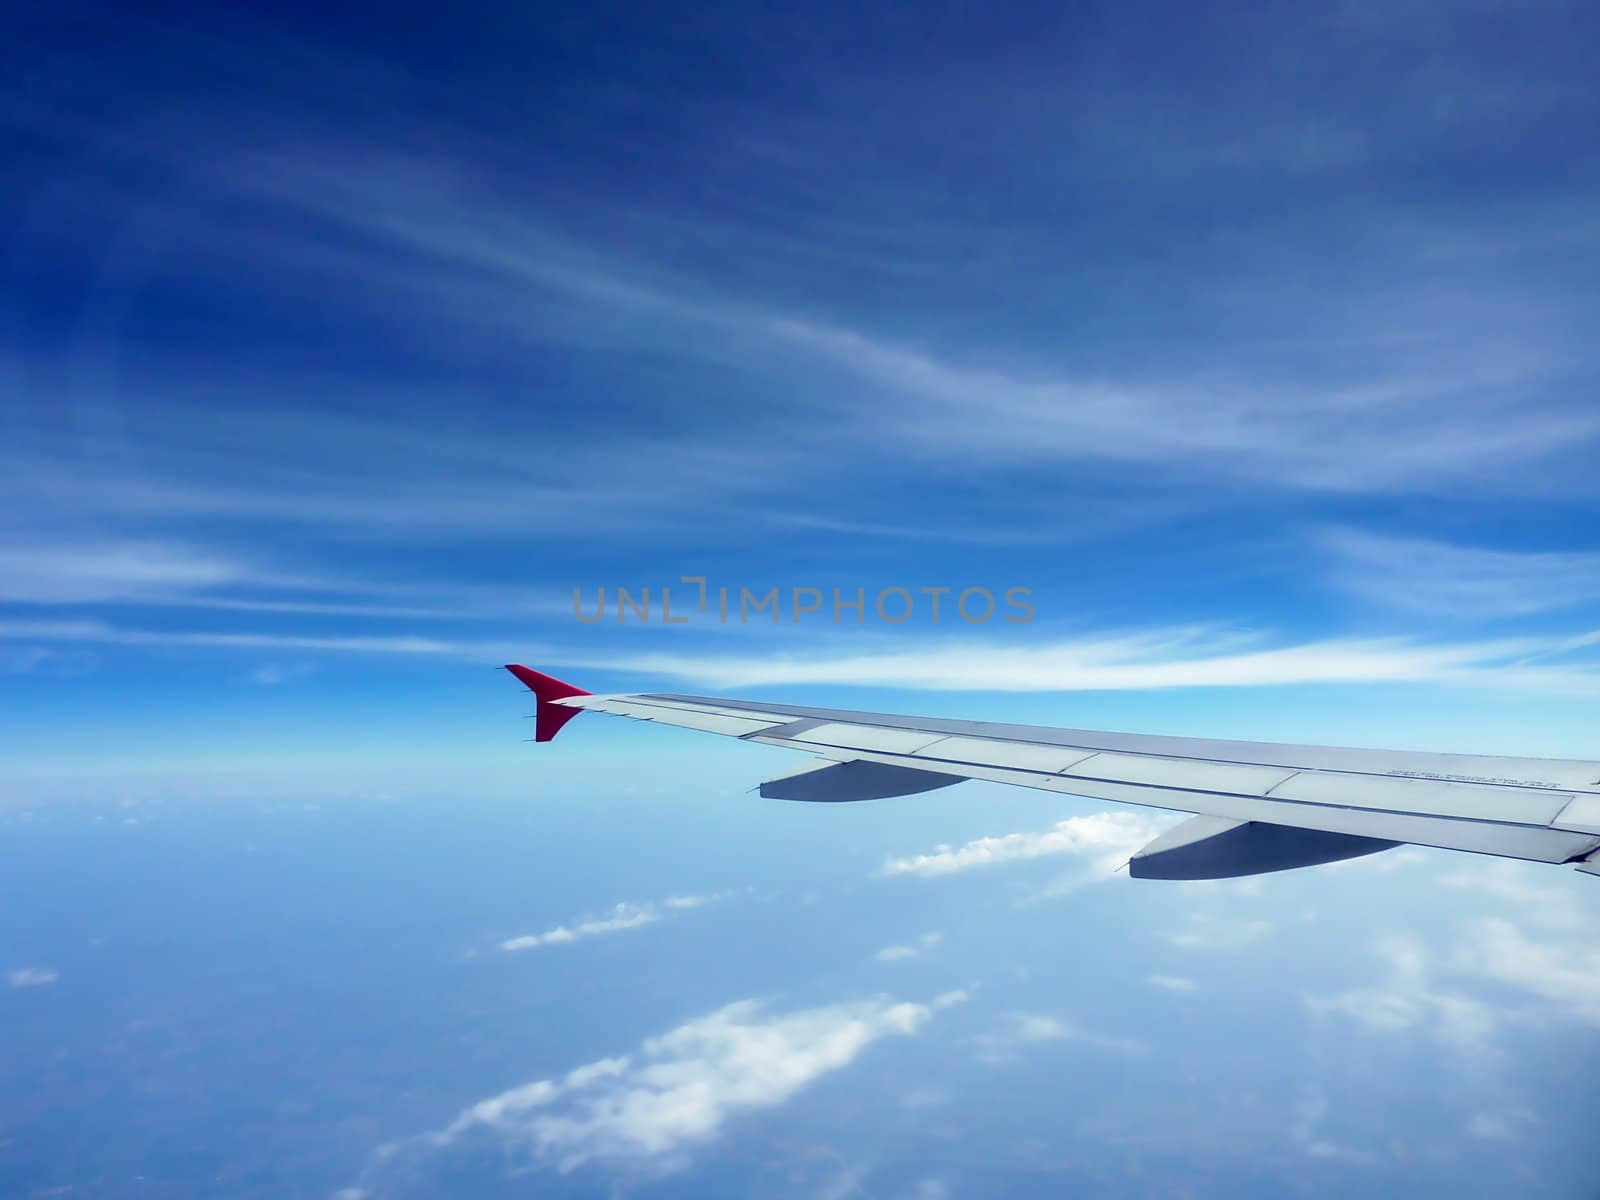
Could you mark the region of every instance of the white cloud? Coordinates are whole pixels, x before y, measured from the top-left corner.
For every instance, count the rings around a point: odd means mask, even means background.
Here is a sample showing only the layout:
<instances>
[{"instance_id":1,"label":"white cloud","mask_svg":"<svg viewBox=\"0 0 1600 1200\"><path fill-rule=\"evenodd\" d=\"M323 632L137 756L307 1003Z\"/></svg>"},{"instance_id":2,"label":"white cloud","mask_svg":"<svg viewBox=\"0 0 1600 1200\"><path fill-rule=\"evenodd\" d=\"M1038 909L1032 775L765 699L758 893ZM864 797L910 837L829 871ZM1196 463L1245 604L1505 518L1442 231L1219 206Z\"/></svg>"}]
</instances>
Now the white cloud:
<instances>
[{"instance_id":1,"label":"white cloud","mask_svg":"<svg viewBox=\"0 0 1600 1200\"><path fill-rule=\"evenodd\" d=\"M249 677L251 682L264 686L277 686L303 677L315 671L315 665L307 663L294 663L292 664L267 664L252 671Z\"/></svg>"},{"instance_id":2,"label":"white cloud","mask_svg":"<svg viewBox=\"0 0 1600 1200\"><path fill-rule=\"evenodd\" d=\"M923 642L842 654L647 653L622 657L609 664L617 670L661 675L712 688L824 684L943 690L989 690L1050 692L1370 683L1420 683L1507 688L1581 696L1600 695L1600 668L1587 659L1570 657L1600 640L1592 633L1455 642L1429 642L1411 638L1330 639L1276 645L1262 635L1179 627L1013 645L989 640Z\"/></svg>"},{"instance_id":3,"label":"white cloud","mask_svg":"<svg viewBox=\"0 0 1600 1200\"><path fill-rule=\"evenodd\" d=\"M1387 935L1378 942L1377 951L1389 966L1389 977L1381 984L1372 988L1354 989L1329 996L1307 996L1306 1005L1315 1013L1341 1015L1376 1033L1425 1032L1461 1050L1484 1050L1498 1022L1495 1012L1483 1002L1464 993L1440 988L1431 980L1432 965L1426 948L1413 938Z\"/></svg>"},{"instance_id":4,"label":"white cloud","mask_svg":"<svg viewBox=\"0 0 1600 1200\"><path fill-rule=\"evenodd\" d=\"M1148 982L1153 986L1167 991L1188 993L1197 990L1198 985L1192 979L1168 975L1156 974L1148 977Z\"/></svg>"},{"instance_id":5,"label":"white cloud","mask_svg":"<svg viewBox=\"0 0 1600 1200\"><path fill-rule=\"evenodd\" d=\"M1585 920L1584 906L1579 901L1578 890L1588 883L1572 874L1558 877L1546 865L1500 860L1475 860L1466 861L1459 869L1439 879L1444 885L1470 891L1494 900L1509 901L1516 907L1518 918L1529 923L1555 929L1578 928Z\"/></svg>"},{"instance_id":6,"label":"white cloud","mask_svg":"<svg viewBox=\"0 0 1600 1200\"><path fill-rule=\"evenodd\" d=\"M1181 627L1012 645L981 639L910 642L896 638L891 647L842 655L823 652L730 654L710 649L694 653L595 654L591 647L531 646L525 641L479 641L415 635L305 635L261 632L131 628L96 619L0 620L0 641L419 656L490 662L536 653L545 665L660 676L712 689L821 684L963 691L1055 692L1370 683L1443 685L1509 689L1569 696L1600 696L1600 665L1582 653L1600 646L1600 632L1459 642L1427 642L1412 638L1330 639L1275 645L1263 635Z\"/></svg>"},{"instance_id":7,"label":"white cloud","mask_svg":"<svg viewBox=\"0 0 1600 1200\"><path fill-rule=\"evenodd\" d=\"M463 615L460 604L396 602L416 598L369 580L352 581L322 574L276 569L234 551L167 539L76 540L54 533L45 540L0 542L0 600L40 606L98 604L181 607L329 616L458 618Z\"/></svg>"},{"instance_id":8,"label":"white cloud","mask_svg":"<svg viewBox=\"0 0 1600 1200\"><path fill-rule=\"evenodd\" d=\"M925 854L887 860L879 872L884 875L943 876L982 867L1054 856L1067 855L1094 859L1093 873L1098 877L1108 877L1124 864L1133 852L1156 836L1160 828L1159 820L1136 812L1106 812L1065 819L1047 831L1018 833L980 838L956 847L944 844Z\"/></svg>"},{"instance_id":9,"label":"white cloud","mask_svg":"<svg viewBox=\"0 0 1600 1200\"><path fill-rule=\"evenodd\" d=\"M588 919L569 926L561 925L539 934L521 935L501 942L501 949L508 951L522 951L549 945L569 943L580 939L639 927L659 921L662 917L653 906L618 903L608 916Z\"/></svg>"},{"instance_id":10,"label":"white cloud","mask_svg":"<svg viewBox=\"0 0 1600 1200\"><path fill-rule=\"evenodd\" d=\"M0 545L0 599L26 603L78 603L137 599L229 585L278 586L306 586L309 581L274 575L229 556L170 542L130 540L69 545L33 545L17 543Z\"/></svg>"},{"instance_id":11,"label":"white cloud","mask_svg":"<svg viewBox=\"0 0 1600 1200\"><path fill-rule=\"evenodd\" d=\"M1273 929L1272 923L1262 919L1242 919L1219 917L1211 914L1191 913L1183 930L1168 935L1168 940L1174 945L1185 949L1200 950L1235 949L1255 941Z\"/></svg>"},{"instance_id":12,"label":"white cloud","mask_svg":"<svg viewBox=\"0 0 1600 1200\"><path fill-rule=\"evenodd\" d=\"M412 656L440 655L494 660L493 648L475 647L470 653L464 645L443 640L406 635L313 636L244 632L225 633L172 630L142 630L119 627L96 619L80 620L0 620L0 639L51 642L70 642L138 646L172 646L218 649L260 649L372 653Z\"/></svg>"},{"instance_id":13,"label":"white cloud","mask_svg":"<svg viewBox=\"0 0 1600 1200\"><path fill-rule=\"evenodd\" d=\"M51 660L55 653L52 649L40 647L25 647L20 648L0 650L0 671L9 674L29 674Z\"/></svg>"},{"instance_id":14,"label":"white cloud","mask_svg":"<svg viewBox=\"0 0 1600 1200\"><path fill-rule=\"evenodd\" d=\"M541 933L521 935L504 940L499 944L502 950L515 952L568 943L587 938L641 927L659 922L675 912L695 909L725 899L729 893L723 892L699 896L674 896L659 902L647 902L642 904L618 903L608 914L579 921L571 925L560 925Z\"/></svg>"},{"instance_id":15,"label":"white cloud","mask_svg":"<svg viewBox=\"0 0 1600 1200\"><path fill-rule=\"evenodd\" d=\"M748 1112L779 1106L823 1076L844 1069L877 1040L916 1034L932 1015L929 1006L880 999L770 1015L758 1001L739 1001L644 1042L636 1053L585 1064L560 1076L531 1082L471 1105L438 1132L379 1150L374 1169L390 1169L411 1154L433 1154L477 1138L489 1138L533 1166L567 1172L589 1163L660 1170L681 1165L687 1152L715 1138L727 1121Z\"/></svg>"},{"instance_id":16,"label":"white cloud","mask_svg":"<svg viewBox=\"0 0 1600 1200\"><path fill-rule=\"evenodd\" d=\"M1391 935L1380 940L1377 951L1389 966L1388 978L1377 986L1305 999L1312 1012L1339 1014L1376 1033L1425 1032L1459 1049L1484 1050L1501 1026L1578 1022L1600 1028L1600 954L1587 935L1593 924L1582 911L1556 899L1565 893L1527 884L1518 866L1506 872L1493 868L1449 878L1454 885L1475 887L1488 897L1510 900L1523 907L1526 924L1545 932L1535 937L1516 922L1499 916L1467 921L1448 945L1432 950L1413 937ZM1521 997L1520 1004L1473 987L1487 983Z\"/></svg>"},{"instance_id":17,"label":"white cloud","mask_svg":"<svg viewBox=\"0 0 1600 1200\"><path fill-rule=\"evenodd\" d=\"M1535 1122L1535 1115L1523 1107L1502 1111L1477 1113L1468 1121L1467 1132L1473 1138L1486 1141L1507 1142L1519 1140L1528 1126Z\"/></svg>"},{"instance_id":18,"label":"white cloud","mask_svg":"<svg viewBox=\"0 0 1600 1200\"><path fill-rule=\"evenodd\" d=\"M98 657L94 652L81 649L64 650L57 647L0 647L0 674L38 674L60 678L80 676L93 670L98 664Z\"/></svg>"},{"instance_id":19,"label":"white cloud","mask_svg":"<svg viewBox=\"0 0 1600 1200\"><path fill-rule=\"evenodd\" d=\"M1559 941L1536 941L1507 919L1495 918L1474 923L1458 944L1450 962L1452 969L1525 991L1546 1001L1557 1013L1600 1027L1600 951L1586 936Z\"/></svg>"},{"instance_id":20,"label":"white cloud","mask_svg":"<svg viewBox=\"0 0 1600 1200\"><path fill-rule=\"evenodd\" d=\"M1474 463L1485 472L1504 466L1494 458L1497 443L1507 458L1536 457L1562 449L1564 440L1592 438L1600 421L1575 407L1534 418L1481 387L1486 371L1508 379L1521 373L1521 367L1430 363L1427 371L1376 380L1263 390L1255 380L1232 379L1223 387L1117 385L1059 373L1022 373L959 364L850 330L781 319L769 327L783 339L917 403L884 406L878 415L898 442L934 455L955 453L1020 464L1097 459L1137 465L1164 464L1191 475L1222 474L1314 489L1379 491L1454 477ZM1446 398L1475 410L1477 426L1458 421L1445 427L1434 404ZM1185 418L1202 402L1209 418L1201 423Z\"/></svg>"},{"instance_id":21,"label":"white cloud","mask_svg":"<svg viewBox=\"0 0 1600 1200\"><path fill-rule=\"evenodd\" d=\"M1054 1017L1045 1015L1016 1014L1014 1018L1016 1023L1015 1036L1017 1041L1026 1042L1061 1040L1068 1040L1073 1036L1073 1032L1065 1023Z\"/></svg>"},{"instance_id":22,"label":"white cloud","mask_svg":"<svg viewBox=\"0 0 1600 1200\"><path fill-rule=\"evenodd\" d=\"M1137 1056L1148 1053L1148 1046L1137 1039L1108 1035L1087 1031L1056 1015L1037 1013L1012 1013L999 1032L983 1035L976 1039L980 1048L979 1060L991 1065L1001 1065L1014 1061L1022 1048L1031 1045L1060 1042L1078 1044L1120 1055Z\"/></svg>"},{"instance_id":23,"label":"white cloud","mask_svg":"<svg viewBox=\"0 0 1600 1200\"><path fill-rule=\"evenodd\" d=\"M824 1147L817 1147L816 1153L833 1159L836 1164L836 1174L813 1195L814 1200L872 1200L871 1193L866 1190L864 1183L867 1173L863 1170L853 1166L840 1155Z\"/></svg>"},{"instance_id":24,"label":"white cloud","mask_svg":"<svg viewBox=\"0 0 1600 1200\"><path fill-rule=\"evenodd\" d=\"M1302 1153L1309 1157L1338 1160L1358 1164L1367 1164L1375 1161L1375 1156L1368 1152L1356 1150L1331 1140L1321 1134L1320 1129L1326 1117L1328 1108L1326 1101L1319 1096L1311 1095L1295 1105L1295 1117L1289 1128L1290 1139Z\"/></svg>"},{"instance_id":25,"label":"white cloud","mask_svg":"<svg viewBox=\"0 0 1600 1200\"><path fill-rule=\"evenodd\" d=\"M25 988L42 986L54 983L59 977L57 970L47 966L29 966L9 971L7 978L10 988Z\"/></svg>"},{"instance_id":26,"label":"white cloud","mask_svg":"<svg viewBox=\"0 0 1600 1200\"><path fill-rule=\"evenodd\" d=\"M874 956L877 962L888 963L904 961L917 957L927 950L939 944L943 936L938 933L923 934L914 944L888 946L878 951Z\"/></svg>"}]
</instances>

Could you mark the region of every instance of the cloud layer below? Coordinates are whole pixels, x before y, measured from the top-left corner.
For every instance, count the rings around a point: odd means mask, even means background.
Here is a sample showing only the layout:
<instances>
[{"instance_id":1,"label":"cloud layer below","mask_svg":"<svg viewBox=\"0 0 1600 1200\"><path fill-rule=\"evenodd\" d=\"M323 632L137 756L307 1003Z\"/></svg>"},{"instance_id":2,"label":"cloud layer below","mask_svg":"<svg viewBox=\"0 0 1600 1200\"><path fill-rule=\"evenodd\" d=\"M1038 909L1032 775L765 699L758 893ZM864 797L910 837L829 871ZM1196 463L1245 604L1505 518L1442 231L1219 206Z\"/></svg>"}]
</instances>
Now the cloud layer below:
<instances>
[{"instance_id":1,"label":"cloud layer below","mask_svg":"<svg viewBox=\"0 0 1600 1200\"><path fill-rule=\"evenodd\" d=\"M570 1172L592 1162L656 1172L683 1166L689 1151L715 1138L727 1122L745 1113L779 1106L818 1079L847 1067L875 1041L917 1034L939 1006L879 999L772 1014L757 1000L737 1001L648 1040L633 1054L591 1061L558 1077L536 1080L478 1102L436 1132L381 1148L368 1175L415 1165L420 1158L488 1142L534 1167ZM345 1195L368 1195L370 1180Z\"/></svg>"}]
</instances>

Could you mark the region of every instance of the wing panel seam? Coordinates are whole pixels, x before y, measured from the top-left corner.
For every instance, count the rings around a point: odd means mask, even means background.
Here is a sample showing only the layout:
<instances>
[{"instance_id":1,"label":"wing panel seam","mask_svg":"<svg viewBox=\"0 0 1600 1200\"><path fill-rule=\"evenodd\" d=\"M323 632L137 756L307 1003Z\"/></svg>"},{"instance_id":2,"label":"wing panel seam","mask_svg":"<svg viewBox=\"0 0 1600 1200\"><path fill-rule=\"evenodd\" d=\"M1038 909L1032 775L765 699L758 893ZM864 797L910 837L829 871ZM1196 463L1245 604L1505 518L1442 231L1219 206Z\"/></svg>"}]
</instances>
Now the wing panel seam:
<instances>
[{"instance_id":1,"label":"wing panel seam","mask_svg":"<svg viewBox=\"0 0 1600 1200\"><path fill-rule=\"evenodd\" d=\"M921 759L912 756L862 750L856 752L860 757L905 766L920 762L942 764L1031 777L1064 786L1042 789L1070 791L1071 783L1102 784L1152 793L1164 793L1182 796L1207 796L1248 801L1272 800L1276 804L1360 814L1374 814L1532 830L1549 830L1550 826L1542 822L1523 822L1488 818L1332 803L1174 785L1157 785L1090 776L1068 776L1022 768L964 762L939 758ZM797 744L790 748L814 752L809 744ZM766 741L769 733L751 735L751 740ZM1299 774L1356 774L1336 772L1295 772ZM1273 785L1278 788L1289 780Z\"/></svg>"}]
</instances>

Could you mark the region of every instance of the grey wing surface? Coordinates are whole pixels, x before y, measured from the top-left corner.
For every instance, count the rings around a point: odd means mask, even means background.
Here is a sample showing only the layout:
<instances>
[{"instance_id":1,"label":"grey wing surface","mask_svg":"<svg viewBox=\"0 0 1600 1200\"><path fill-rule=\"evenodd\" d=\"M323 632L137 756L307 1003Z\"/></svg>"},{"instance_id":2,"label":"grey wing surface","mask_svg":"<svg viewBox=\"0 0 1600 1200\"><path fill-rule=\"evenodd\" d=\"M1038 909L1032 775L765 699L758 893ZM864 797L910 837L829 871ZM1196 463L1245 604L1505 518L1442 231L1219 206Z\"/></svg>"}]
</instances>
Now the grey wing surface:
<instances>
[{"instance_id":1,"label":"grey wing surface","mask_svg":"<svg viewBox=\"0 0 1600 1200\"><path fill-rule=\"evenodd\" d=\"M975 779L1196 814L1132 856L1129 873L1142 878L1195 879L1248 875L1351 858L1407 843L1555 864L1568 863L1600 875L1600 762L1326 747L1106 732L872 713L666 693L592 695L527 669L512 670L539 695L541 741L580 710L596 711L804 751L813 761L760 785L765 797L822 802L854 801L912 794Z\"/></svg>"}]
</instances>

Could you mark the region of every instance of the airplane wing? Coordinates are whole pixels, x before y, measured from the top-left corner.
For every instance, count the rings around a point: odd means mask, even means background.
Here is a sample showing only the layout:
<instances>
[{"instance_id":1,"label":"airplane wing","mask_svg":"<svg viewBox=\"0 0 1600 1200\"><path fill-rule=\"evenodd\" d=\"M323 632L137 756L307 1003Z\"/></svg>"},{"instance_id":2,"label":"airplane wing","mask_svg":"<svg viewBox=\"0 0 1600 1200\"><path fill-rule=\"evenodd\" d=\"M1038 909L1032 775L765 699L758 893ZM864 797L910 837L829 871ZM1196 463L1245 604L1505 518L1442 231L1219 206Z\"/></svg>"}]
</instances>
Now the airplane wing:
<instances>
[{"instance_id":1,"label":"airplane wing","mask_svg":"<svg viewBox=\"0 0 1600 1200\"><path fill-rule=\"evenodd\" d=\"M591 710L799 750L814 756L810 763L760 784L763 797L822 802L857 801L918 793L975 779L1197 814L1134 854L1129 873L1139 878L1202 879L1249 875L1352 858L1406 843L1565 865L1600 876L1600 762L1324 747L1105 732L871 713L666 693L595 695L521 665L507 666L537 697L537 741L548 741L578 712Z\"/></svg>"}]
</instances>

